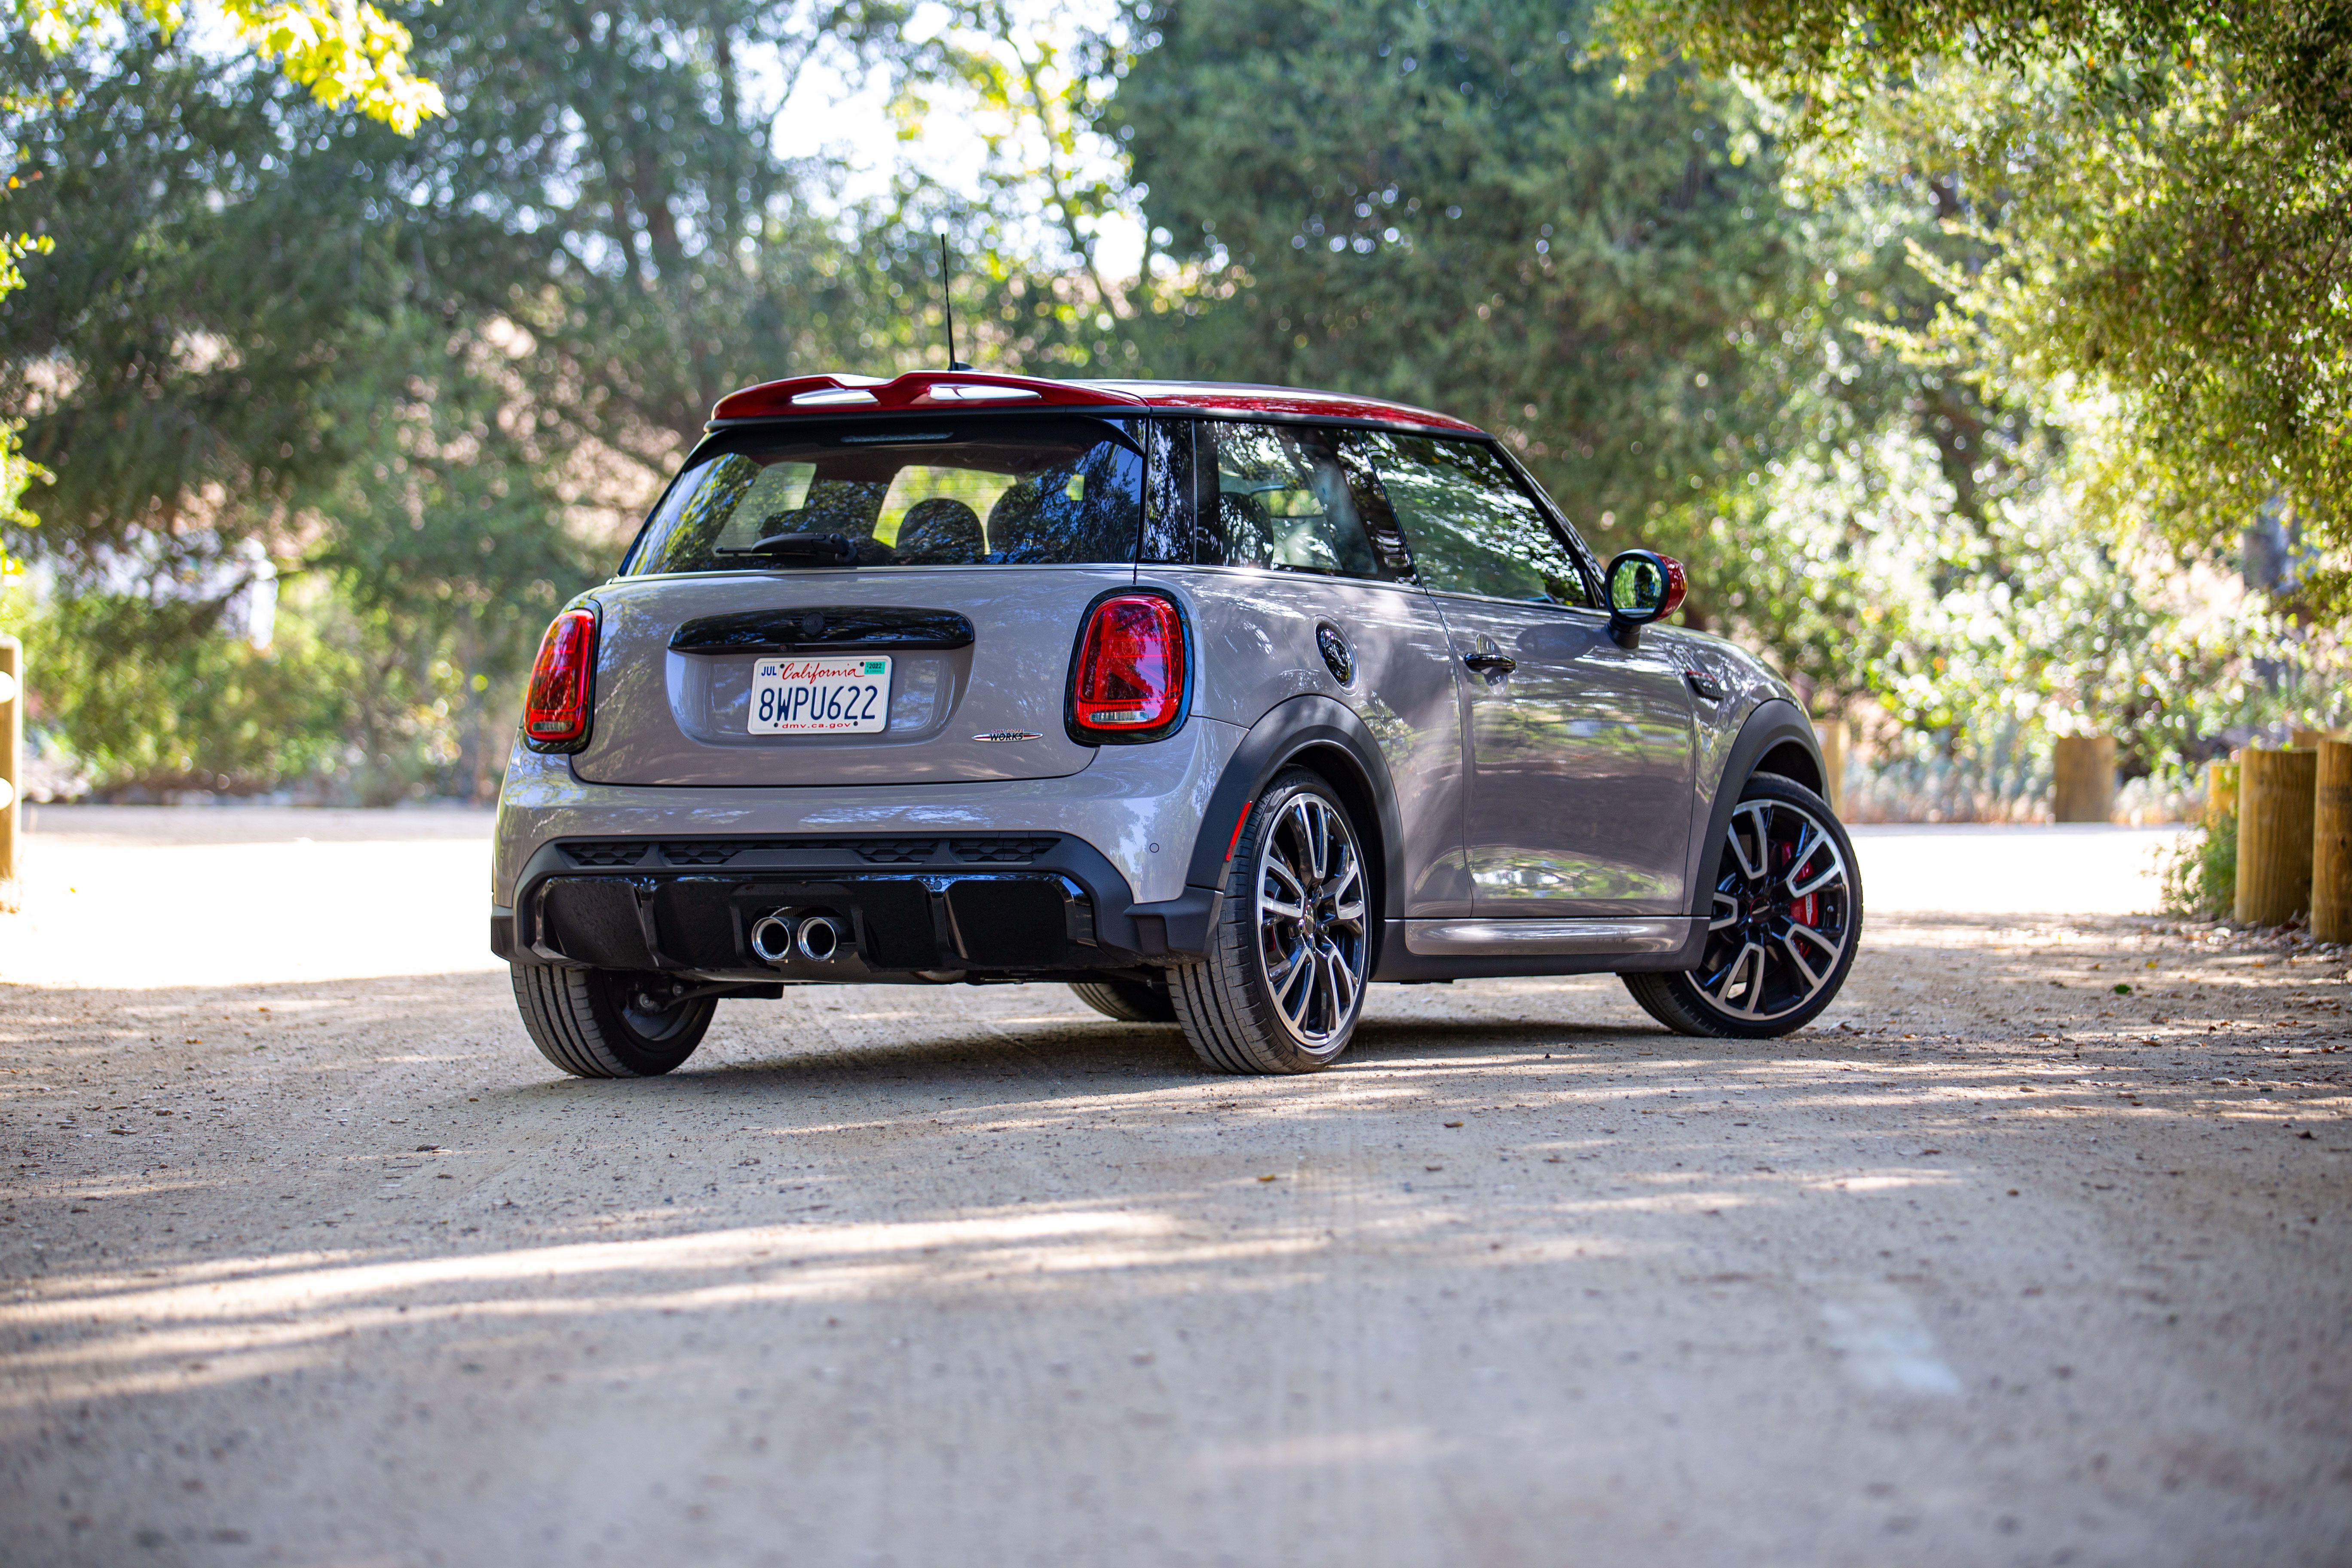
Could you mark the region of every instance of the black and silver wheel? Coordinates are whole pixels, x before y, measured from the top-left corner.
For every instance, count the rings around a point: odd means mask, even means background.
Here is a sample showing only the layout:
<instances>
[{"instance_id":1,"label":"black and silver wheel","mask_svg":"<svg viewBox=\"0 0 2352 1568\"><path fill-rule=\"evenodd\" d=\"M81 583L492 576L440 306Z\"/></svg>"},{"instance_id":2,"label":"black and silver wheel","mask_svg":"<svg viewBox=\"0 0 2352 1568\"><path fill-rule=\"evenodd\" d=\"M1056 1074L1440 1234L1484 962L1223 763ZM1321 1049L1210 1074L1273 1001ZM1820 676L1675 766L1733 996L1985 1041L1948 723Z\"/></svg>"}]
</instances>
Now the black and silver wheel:
<instances>
[{"instance_id":1,"label":"black and silver wheel","mask_svg":"<svg viewBox=\"0 0 2352 1568\"><path fill-rule=\"evenodd\" d=\"M1278 776L1252 808L1228 872L1223 911L1206 960L1171 972L1171 994L1178 1021L1202 1061L1219 1070L1241 1073L1306 1072L1327 1066L1346 1049L1360 1013L1370 949L1370 887L1356 830L1344 805L1318 775L1297 769Z\"/></svg>"},{"instance_id":2,"label":"black and silver wheel","mask_svg":"<svg viewBox=\"0 0 2352 1568\"><path fill-rule=\"evenodd\" d=\"M1118 977L1096 981L1070 983L1070 990L1089 1007L1107 1017L1124 1022L1165 1024L1175 1021L1175 1010L1167 984Z\"/></svg>"},{"instance_id":3,"label":"black and silver wheel","mask_svg":"<svg viewBox=\"0 0 2352 1568\"><path fill-rule=\"evenodd\" d=\"M590 1079L655 1076L669 1072L688 1059L704 1038L715 1011L716 998L709 995L679 1000L682 985L658 975L561 966L511 964L513 989L525 1027L544 1056L563 1072Z\"/></svg>"},{"instance_id":4,"label":"black and silver wheel","mask_svg":"<svg viewBox=\"0 0 2352 1568\"><path fill-rule=\"evenodd\" d=\"M1850 970L1859 943L1863 911L1862 888L1850 839L1825 800L1780 774L1759 773L1749 780L1734 809L1716 868L1707 940L1699 968L1682 973L1630 973L1622 977L1636 1001L1667 1028L1691 1036L1761 1038L1789 1035L1812 1019L1835 998Z\"/></svg>"}]
</instances>

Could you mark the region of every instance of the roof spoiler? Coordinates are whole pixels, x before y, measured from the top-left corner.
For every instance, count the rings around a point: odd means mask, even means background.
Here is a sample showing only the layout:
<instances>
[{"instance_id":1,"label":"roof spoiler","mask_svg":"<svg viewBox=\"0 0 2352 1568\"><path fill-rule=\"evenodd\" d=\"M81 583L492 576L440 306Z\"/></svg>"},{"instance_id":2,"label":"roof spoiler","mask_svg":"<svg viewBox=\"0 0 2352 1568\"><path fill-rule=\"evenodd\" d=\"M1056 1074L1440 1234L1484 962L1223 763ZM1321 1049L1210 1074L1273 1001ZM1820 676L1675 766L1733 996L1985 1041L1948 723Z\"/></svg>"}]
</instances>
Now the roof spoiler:
<instances>
[{"instance_id":1,"label":"roof spoiler","mask_svg":"<svg viewBox=\"0 0 2352 1568\"><path fill-rule=\"evenodd\" d=\"M713 422L793 416L865 412L978 410L982 408L1149 406L1141 396L1104 387L1015 375L967 372L910 372L891 379L841 374L813 374L758 384L730 393L717 403L711 416Z\"/></svg>"}]
</instances>

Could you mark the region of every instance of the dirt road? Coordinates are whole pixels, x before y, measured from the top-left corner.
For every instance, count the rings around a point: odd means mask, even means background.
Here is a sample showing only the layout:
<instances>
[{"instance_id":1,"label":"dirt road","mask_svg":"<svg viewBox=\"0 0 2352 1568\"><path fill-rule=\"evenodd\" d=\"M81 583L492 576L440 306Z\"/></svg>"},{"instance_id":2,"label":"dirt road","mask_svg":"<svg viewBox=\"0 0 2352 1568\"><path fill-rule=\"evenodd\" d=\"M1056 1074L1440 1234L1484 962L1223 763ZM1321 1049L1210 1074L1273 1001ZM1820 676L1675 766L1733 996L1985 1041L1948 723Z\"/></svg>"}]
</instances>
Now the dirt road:
<instances>
[{"instance_id":1,"label":"dirt road","mask_svg":"<svg viewBox=\"0 0 2352 1568\"><path fill-rule=\"evenodd\" d=\"M1834 1027L1766 1045L1689 1042L1657 1032L1609 979L1380 989L1349 1058L1307 1079L1203 1078L1172 1029L1109 1024L1056 988L811 990L781 1004L730 1003L687 1071L625 1085L560 1079L523 1040L500 973L263 979L273 942L334 946L320 910L269 911L305 870L401 875L373 845L316 841L258 890L153 849L88 885L197 926L236 981L94 989L104 907L0 925L1 1107L8 1157L0 1224L0 1563L719 1563L2339 1564L2352 1560L2352 1137L2344 961L2210 946L2123 916L1880 915ZM106 856L52 841L39 875L79 889ZM202 886L239 914L233 940L179 894ZM439 878L460 836L415 850L411 870Z\"/></svg>"}]
</instances>

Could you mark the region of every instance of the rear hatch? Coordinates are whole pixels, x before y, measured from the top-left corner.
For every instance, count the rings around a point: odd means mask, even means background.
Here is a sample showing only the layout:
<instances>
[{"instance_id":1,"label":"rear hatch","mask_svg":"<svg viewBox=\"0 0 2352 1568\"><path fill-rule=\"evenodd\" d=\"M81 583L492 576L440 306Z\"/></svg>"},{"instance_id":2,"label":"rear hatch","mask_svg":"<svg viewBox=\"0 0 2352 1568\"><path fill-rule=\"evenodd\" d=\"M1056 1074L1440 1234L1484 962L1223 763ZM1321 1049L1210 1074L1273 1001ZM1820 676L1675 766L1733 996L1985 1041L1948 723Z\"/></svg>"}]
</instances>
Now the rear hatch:
<instances>
[{"instance_id":1,"label":"rear hatch","mask_svg":"<svg viewBox=\"0 0 2352 1568\"><path fill-rule=\"evenodd\" d=\"M1131 569L911 569L625 581L597 592L602 616L593 731L574 769L588 783L646 785L807 785L1023 779L1066 775L1086 767L1095 750L1070 741L1064 727L1064 691L1072 641L1092 597L1132 580ZM791 658L887 658L887 727L875 733L752 733L754 666L782 645ZM730 629L782 633L759 640L763 652L692 649L712 620ZM671 646L690 627L698 635L683 649ZM962 640L962 647L908 646Z\"/></svg>"},{"instance_id":2,"label":"rear hatch","mask_svg":"<svg viewBox=\"0 0 2352 1568\"><path fill-rule=\"evenodd\" d=\"M593 732L573 767L584 782L626 785L790 786L1034 779L1077 773L1096 753L1067 737L1064 709L1073 641L1095 596L1131 583L1143 489L1140 437L1121 421L1045 415L962 415L756 426L719 433L698 449L631 549L618 577L593 594L600 616Z\"/></svg>"}]
</instances>

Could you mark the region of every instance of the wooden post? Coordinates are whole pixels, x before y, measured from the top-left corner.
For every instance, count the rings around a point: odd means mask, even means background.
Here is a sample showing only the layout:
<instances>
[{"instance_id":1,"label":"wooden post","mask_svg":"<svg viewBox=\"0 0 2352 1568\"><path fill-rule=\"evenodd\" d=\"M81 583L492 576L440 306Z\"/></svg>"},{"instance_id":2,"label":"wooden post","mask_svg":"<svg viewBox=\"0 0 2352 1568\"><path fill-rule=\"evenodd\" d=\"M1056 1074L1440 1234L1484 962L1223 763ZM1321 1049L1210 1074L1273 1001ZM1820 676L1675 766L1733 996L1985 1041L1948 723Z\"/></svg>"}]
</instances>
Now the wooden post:
<instances>
[{"instance_id":1,"label":"wooden post","mask_svg":"<svg viewBox=\"0 0 2352 1568\"><path fill-rule=\"evenodd\" d=\"M24 690L23 652L20 641L13 636L0 635L0 911L18 909L17 893Z\"/></svg>"},{"instance_id":2,"label":"wooden post","mask_svg":"<svg viewBox=\"0 0 2352 1568\"><path fill-rule=\"evenodd\" d=\"M2115 794L2115 740L2109 736L2061 736L2055 743L2053 816L2059 823L2106 823L2112 819Z\"/></svg>"},{"instance_id":3,"label":"wooden post","mask_svg":"<svg viewBox=\"0 0 2352 1568\"><path fill-rule=\"evenodd\" d=\"M2333 943L2352 942L2352 742L2331 739L2322 741L2317 751L2311 903L2311 931L2315 941Z\"/></svg>"},{"instance_id":4,"label":"wooden post","mask_svg":"<svg viewBox=\"0 0 2352 1568\"><path fill-rule=\"evenodd\" d=\"M2317 754L2315 751L2265 750L2250 746L2242 752L2239 795L2239 824L2234 916L2239 924L2281 925L2310 909Z\"/></svg>"},{"instance_id":5,"label":"wooden post","mask_svg":"<svg viewBox=\"0 0 2352 1568\"><path fill-rule=\"evenodd\" d=\"M1814 727L1821 748L1825 781L1824 795L1833 813L1843 818L1844 812L1844 779L1847 752L1847 725L1843 716L1815 719Z\"/></svg>"},{"instance_id":6,"label":"wooden post","mask_svg":"<svg viewBox=\"0 0 2352 1568\"><path fill-rule=\"evenodd\" d=\"M2230 760L2215 759L2209 762L2207 775L2207 796L2204 808L2203 825L2210 832L2224 820L2235 819L2240 764L2234 758Z\"/></svg>"}]
</instances>

